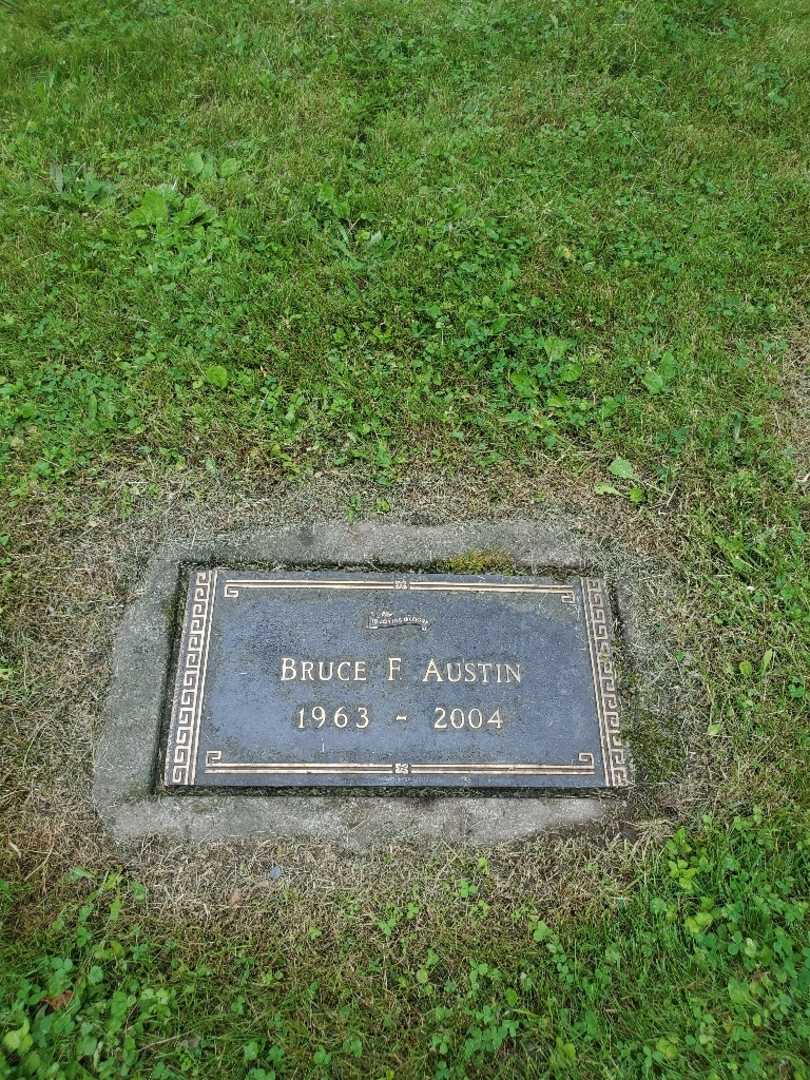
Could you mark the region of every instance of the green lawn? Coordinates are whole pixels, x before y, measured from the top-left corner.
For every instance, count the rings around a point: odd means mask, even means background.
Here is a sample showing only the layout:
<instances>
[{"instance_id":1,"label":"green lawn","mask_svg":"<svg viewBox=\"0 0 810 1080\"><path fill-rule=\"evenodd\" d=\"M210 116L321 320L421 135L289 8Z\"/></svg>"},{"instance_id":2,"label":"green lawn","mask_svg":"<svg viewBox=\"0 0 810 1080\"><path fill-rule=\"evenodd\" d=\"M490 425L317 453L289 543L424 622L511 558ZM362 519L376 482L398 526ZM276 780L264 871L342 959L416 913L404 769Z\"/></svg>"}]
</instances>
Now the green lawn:
<instances>
[{"instance_id":1,"label":"green lawn","mask_svg":"<svg viewBox=\"0 0 810 1080\"><path fill-rule=\"evenodd\" d=\"M810 277L810 13L787 0L354 0L0 0L0 721L13 736L2 762L0 881L0 1076L348 1076L367 1077L810 1077L810 879L807 495L810 459L807 288ZM512 862L504 855L398 853L410 871L387 889L384 858L374 888L347 885L326 904L293 885L263 904L221 904L197 935L109 852L73 873L69 830L48 850L25 781L38 758L24 749L43 719L31 657L51 634L39 585L40 545L77 543L91 513L120 530L136 508L155 513L177 495L216 487L362 478L371 495L346 501L349 517L385 512L408 479L430 469L449 486L473 479L508 492L518 474L548 500L542 475L564 476L560 496L652 536L684 599L677 667L695 673L704 709L682 755L710 765L711 781L670 811L653 745L646 809L650 842L623 854L586 902L544 903L509 887Z\"/></svg>"}]
</instances>

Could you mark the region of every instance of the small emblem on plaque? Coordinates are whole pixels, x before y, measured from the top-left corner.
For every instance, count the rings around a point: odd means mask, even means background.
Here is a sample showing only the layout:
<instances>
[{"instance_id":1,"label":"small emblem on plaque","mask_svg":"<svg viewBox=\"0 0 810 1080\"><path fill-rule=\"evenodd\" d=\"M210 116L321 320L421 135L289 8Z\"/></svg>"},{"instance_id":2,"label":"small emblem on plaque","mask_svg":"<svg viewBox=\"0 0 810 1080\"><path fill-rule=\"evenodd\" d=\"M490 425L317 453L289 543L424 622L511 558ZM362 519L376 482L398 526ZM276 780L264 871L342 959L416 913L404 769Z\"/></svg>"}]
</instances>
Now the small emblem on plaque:
<instances>
[{"instance_id":1,"label":"small emblem on plaque","mask_svg":"<svg viewBox=\"0 0 810 1080\"><path fill-rule=\"evenodd\" d=\"M430 621L423 617L413 614L396 615L389 611L380 611L382 612L369 614L367 620L367 628L372 630L412 625L418 626L422 631L427 631L430 626Z\"/></svg>"}]
</instances>

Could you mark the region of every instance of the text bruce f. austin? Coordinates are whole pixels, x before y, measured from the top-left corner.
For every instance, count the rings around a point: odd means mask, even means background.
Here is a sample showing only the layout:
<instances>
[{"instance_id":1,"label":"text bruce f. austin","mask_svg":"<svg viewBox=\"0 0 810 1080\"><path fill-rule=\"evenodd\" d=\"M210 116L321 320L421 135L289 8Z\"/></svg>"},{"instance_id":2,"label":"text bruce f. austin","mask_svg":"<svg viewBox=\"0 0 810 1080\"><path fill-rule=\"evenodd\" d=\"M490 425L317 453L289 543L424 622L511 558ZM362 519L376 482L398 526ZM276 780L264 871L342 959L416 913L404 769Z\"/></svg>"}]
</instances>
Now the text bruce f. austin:
<instances>
[{"instance_id":1,"label":"text bruce f. austin","mask_svg":"<svg viewBox=\"0 0 810 1080\"><path fill-rule=\"evenodd\" d=\"M408 662L416 668L418 681L425 683L432 682L498 684L520 684L522 677L521 664L517 662L503 662L466 659L440 660L432 657L425 661ZM281 682L292 681L321 683L335 681L346 683L368 681L376 666L373 662L363 659L302 659L290 657L281 657L279 675ZM405 661L401 657L391 656L385 659L382 674L386 682L396 682L403 678Z\"/></svg>"}]
</instances>

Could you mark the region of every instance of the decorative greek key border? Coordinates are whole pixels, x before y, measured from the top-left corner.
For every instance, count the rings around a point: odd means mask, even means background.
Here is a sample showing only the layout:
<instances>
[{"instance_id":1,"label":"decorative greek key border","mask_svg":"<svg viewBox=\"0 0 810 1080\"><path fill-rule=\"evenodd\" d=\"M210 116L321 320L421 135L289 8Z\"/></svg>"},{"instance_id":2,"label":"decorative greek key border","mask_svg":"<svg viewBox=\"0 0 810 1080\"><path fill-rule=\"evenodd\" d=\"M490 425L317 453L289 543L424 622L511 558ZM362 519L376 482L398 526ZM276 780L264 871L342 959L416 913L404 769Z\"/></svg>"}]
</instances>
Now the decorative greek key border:
<instances>
[{"instance_id":1,"label":"decorative greek key border","mask_svg":"<svg viewBox=\"0 0 810 1080\"><path fill-rule=\"evenodd\" d=\"M165 783L173 785L194 785L196 777L196 763L201 713L206 675L218 571L196 571L188 596L184 631L180 649L165 770Z\"/></svg>"},{"instance_id":2,"label":"decorative greek key border","mask_svg":"<svg viewBox=\"0 0 810 1080\"><path fill-rule=\"evenodd\" d=\"M600 579L582 578L581 584L602 750L605 785L612 787L621 787L629 784L630 772L630 762L629 753L621 738L620 709L611 642L610 610L604 594L604 584Z\"/></svg>"},{"instance_id":3,"label":"decorative greek key border","mask_svg":"<svg viewBox=\"0 0 810 1080\"><path fill-rule=\"evenodd\" d=\"M579 753L577 763L565 764L525 763L503 764L482 764L478 765L438 763L342 763L302 762L288 763L236 762L222 761L222 751L211 750L206 752L205 774L250 775L369 775L416 776L420 775L521 776L550 776L595 775L595 758L591 752Z\"/></svg>"}]
</instances>

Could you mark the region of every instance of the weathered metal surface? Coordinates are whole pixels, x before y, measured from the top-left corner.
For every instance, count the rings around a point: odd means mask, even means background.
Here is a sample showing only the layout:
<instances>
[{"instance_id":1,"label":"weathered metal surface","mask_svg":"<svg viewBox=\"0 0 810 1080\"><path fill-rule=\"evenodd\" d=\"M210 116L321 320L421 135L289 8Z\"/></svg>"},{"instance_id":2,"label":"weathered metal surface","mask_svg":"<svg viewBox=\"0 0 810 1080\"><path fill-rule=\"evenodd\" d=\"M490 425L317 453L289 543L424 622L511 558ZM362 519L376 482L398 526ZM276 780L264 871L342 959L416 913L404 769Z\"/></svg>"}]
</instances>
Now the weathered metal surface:
<instances>
[{"instance_id":1,"label":"weathered metal surface","mask_svg":"<svg viewBox=\"0 0 810 1080\"><path fill-rule=\"evenodd\" d=\"M612 648L610 607L604 581L595 578L469 577L448 575L326 572L278 573L220 568L191 571L181 636L164 771L164 782L171 787L411 787L600 789L626 785L630 765L622 741Z\"/></svg>"}]
</instances>

